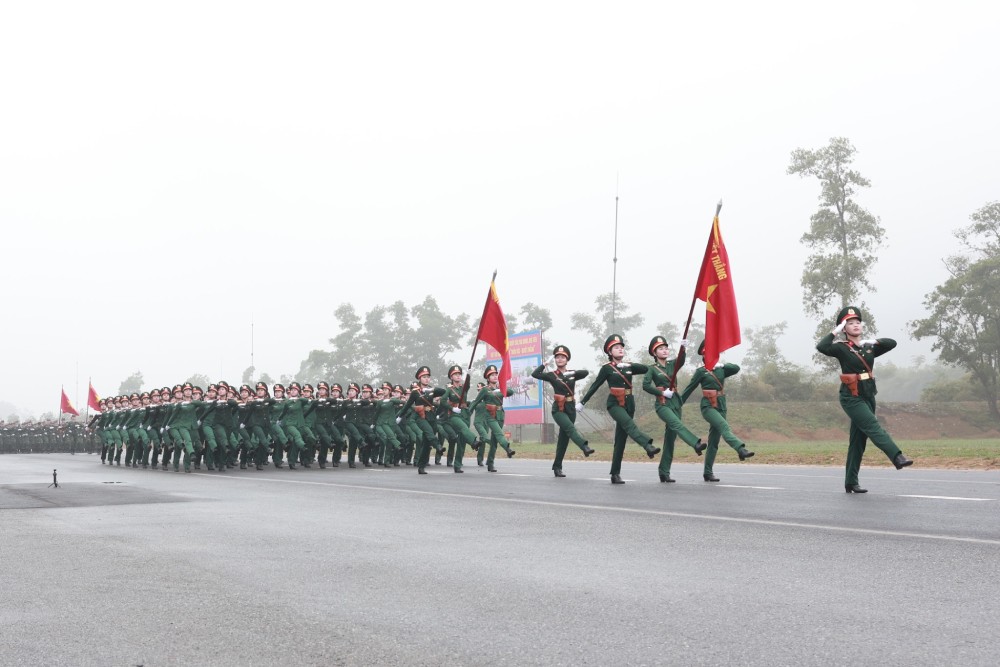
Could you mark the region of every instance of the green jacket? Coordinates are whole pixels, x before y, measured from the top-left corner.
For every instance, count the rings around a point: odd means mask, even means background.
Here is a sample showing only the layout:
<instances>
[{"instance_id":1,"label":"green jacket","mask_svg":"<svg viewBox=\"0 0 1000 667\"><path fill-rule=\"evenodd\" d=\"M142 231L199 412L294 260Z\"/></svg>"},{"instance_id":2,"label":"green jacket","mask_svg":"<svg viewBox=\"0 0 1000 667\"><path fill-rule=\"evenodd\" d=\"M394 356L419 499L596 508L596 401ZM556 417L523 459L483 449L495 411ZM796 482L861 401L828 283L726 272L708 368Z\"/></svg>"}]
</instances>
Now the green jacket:
<instances>
[{"instance_id":1,"label":"green jacket","mask_svg":"<svg viewBox=\"0 0 1000 667\"><path fill-rule=\"evenodd\" d=\"M858 394L874 397L877 392L875 380L871 373L874 366L874 359L886 353L895 348L897 344L894 339L886 338L877 338L874 345L857 346L848 341L833 342L834 334L829 333L817 344L816 349L824 355L836 358L840 362L842 374L866 374L870 376L866 379L862 378L858 383ZM852 395L847 385L841 382L840 394L846 397Z\"/></svg>"},{"instance_id":2,"label":"green jacket","mask_svg":"<svg viewBox=\"0 0 1000 667\"><path fill-rule=\"evenodd\" d=\"M625 389L628 393L633 391L633 376L646 373L649 369L646 365L628 362L617 364L609 362L602 366L597 376L580 402L585 405L600 386L606 382L610 389ZM618 406L618 400L610 392L606 403L608 408Z\"/></svg>"},{"instance_id":3,"label":"green jacket","mask_svg":"<svg viewBox=\"0 0 1000 667\"><path fill-rule=\"evenodd\" d=\"M708 371L704 366L700 366L694 373L682 396L682 403L686 401L692 392L699 387L703 390L714 390L720 392L717 398L717 403L719 411L726 411L726 399L723 393L726 378L736 374L740 371L740 367L732 363L726 363L721 365L717 365L712 371ZM711 399L703 395L700 405L702 410L712 408Z\"/></svg>"}]
</instances>

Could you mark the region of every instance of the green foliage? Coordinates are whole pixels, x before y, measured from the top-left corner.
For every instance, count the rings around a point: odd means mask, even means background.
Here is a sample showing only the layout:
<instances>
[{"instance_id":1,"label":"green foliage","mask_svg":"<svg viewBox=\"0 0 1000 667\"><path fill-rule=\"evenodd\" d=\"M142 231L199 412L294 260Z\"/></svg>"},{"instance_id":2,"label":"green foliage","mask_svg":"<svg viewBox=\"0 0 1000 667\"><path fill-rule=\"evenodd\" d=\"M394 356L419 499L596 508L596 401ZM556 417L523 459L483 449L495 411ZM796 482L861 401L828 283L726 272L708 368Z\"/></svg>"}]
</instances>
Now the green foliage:
<instances>
[{"instance_id":1,"label":"green foliage","mask_svg":"<svg viewBox=\"0 0 1000 667\"><path fill-rule=\"evenodd\" d=\"M433 298L429 296L421 303L409 308L401 301L385 306L376 306L360 318L351 304L341 304L334 313L340 325L340 332L330 340L332 350L314 350L301 362L296 380L314 382L320 379L344 383L352 381L364 382L385 380L396 383L408 383L418 366L429 365L434 373L442 375L451 363L449 356L461 347L474 334L467 315L449 316L442 312Z\"/></svg>"},{"instance_id":2,"label":"green foliage","mask_svg":"<svg viewBox=\"0 0 1000 667\"><path fill-rule=\"evenodd\" d=\"M142 392L144 381L143 376L141 371L136 371L120 383L118 391L118 395L130 395L131 393Z\"/></svg>"},{"instance_id":3,"label":"green foliage","mask_svg":"<svg viewBox=\"0 0 1000 667\"><path fill-rule=\"evenodd\" d=\"M942 378L927 385L921 392L921 400L925 402L935 402L940 403L981 401L981 393L974 379L970 374L962 377L949 379Z\"/></svg>"},{"instance_id":4,"label":"green foliage","mask_svg":"<svg viewBox=\"0 0 1000 667\"><path fill-rule=\"evenodd\" d=\"M201 374L194 374L184 381L185 383L189 383L194 386L200 387L204 390L212 381L207 375Z\"/></svg>"},{"instance_id":5,"label":"green foliage","mask_svg":"<svg viewBox=\"0 0 1000 667\"><path fill-rule=\"evenodd\" d=\"M869 275L877 259L877 251L883 243L884 232L879 219L857 203L854 198L859 189L870 187L870 182L858 172L849 168L857 151L847 138L832 138L828 146L814 150L797 149L792 152L787 174L819 179L821 187L819 199L821 208L810 217L810 229L800 239L813 253L807 257L801 280L804 311L822 321L817 330L817 340L831 328L833 316L838 309L846 305L859 306L866 314L866 330L869 335L876 332L875 322L869 313L861 294L862 290L877 291ZM829 366L832 362L818 353L816 359L822 366Z\"/></svg>"},{"instance_id":6,"label":"green foliage","mask_svg":"<svg viewBox=\"0 0 1000 667\"><path fill-rule=\"evenodd\" d=\"M972 224L954 234L972 254L948 257L945 262L951 277L925 297L924 304L929 314L926 318L910 322L911 334L916 339L935 338L932 349L938 352L940 361L968 371L970 381L978 386L979 399L986 401L991 416L999 422L998 393L1000 386L1000 202L991 202L970 215Z\"/></svg>"},{"instance_id":7,"label":"green foliage","mask_svg":"<svg viewBox=\"0 0 1000 667\"><path fill-rule=\"evenodd\" d=\"M592 348L598 352L596 358L599 364L608 360L602 349L605 340L611 333L617 333L625 338L626 345L629 350L626 354L627 357L635 357L637 350L642 351L646 344L642 341L630 341L627 333L644 323L644 317L639 313L628 315L628 306L620 296L613 300L613 294L609 292L598 296L595 300L594 314L588 313L572 313L571 318L571 329L590 334Z\"/></svg>"}]
</instances>

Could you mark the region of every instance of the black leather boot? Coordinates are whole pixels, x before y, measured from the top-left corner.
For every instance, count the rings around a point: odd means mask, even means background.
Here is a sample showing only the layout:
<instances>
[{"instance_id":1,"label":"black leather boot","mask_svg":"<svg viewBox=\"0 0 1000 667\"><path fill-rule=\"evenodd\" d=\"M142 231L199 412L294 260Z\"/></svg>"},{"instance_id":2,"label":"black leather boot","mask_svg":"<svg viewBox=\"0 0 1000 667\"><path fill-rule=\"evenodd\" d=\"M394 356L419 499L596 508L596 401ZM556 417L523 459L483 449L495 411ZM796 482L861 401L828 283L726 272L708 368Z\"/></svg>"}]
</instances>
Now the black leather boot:
<instances>
[{"instance_id":1,"label":"black leather boot","mask_svg":"<svg viewBox=\"0 0 1000 667\"><path fill-rule=\"evenodd\" d=\"M558 478L562 477L566 477L561 468L555 468L554 470L553 468L554 476Z\"/></svg>"},{"instance_id":2,"label":"black leather boot","mask_svg":"<svg viewBox=\"0 0 1000 667\"><path fill-rule=\"evenodd\" d=\"M893 464L897 470L912 465L913 461L909 459L900 451L892 460Z\"/></svg>"},{"instance_id":3,"label":"black leather boot","mask_svg":"<svg viewBox=\"0 0 1000 667\"><path fill-rule=\"evenodd\" d=\"M848 493L867 493L868 491L857 484L851 485L845 485L845 491Z\"/></svg>"},{"instance_id":4,"label":"black leather boot","mask_svg":"<svg viewBox=\"0 0 1000 667\"><path fill-rule=\"evenodd\" d=\"M611 483L614 484L625 484L624 480L622 480L620 475L616 474L612 474L611 477Z\"/></svg>"},{"instance_id":5,"label":"black leather boot","mask_svg":"<svg viewBox=\"0 0 1000 667\"><path fill-rule=\"evenodd\" d=\"M740 461L743 461L754 456L755 452L747 450L746 446L739 448L738 453Z\"/></svg>"}]
</instances>

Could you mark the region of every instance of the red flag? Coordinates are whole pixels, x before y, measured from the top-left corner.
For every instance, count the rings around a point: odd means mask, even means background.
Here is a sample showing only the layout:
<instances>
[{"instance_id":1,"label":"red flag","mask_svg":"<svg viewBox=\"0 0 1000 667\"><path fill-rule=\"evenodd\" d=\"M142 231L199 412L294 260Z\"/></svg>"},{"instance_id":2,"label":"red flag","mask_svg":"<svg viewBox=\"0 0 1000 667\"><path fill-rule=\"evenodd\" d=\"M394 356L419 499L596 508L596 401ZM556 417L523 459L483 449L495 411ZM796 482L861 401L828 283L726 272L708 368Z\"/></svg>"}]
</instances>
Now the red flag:
<instances>
[{"instance_id":1,"label":"red flag","mask_svg":"<svg viewBox=\"0 0 1000 667\"><path fill-rule=\"evenodd\" d=\"M714 369L722 352L741 343L741 335L735 294L732 282L732 273L727 252L721 235L718 212L713 221L713 225L697 284L695 298L705 301L706 309L704 362L707 369Z\"/></svg>"},{"instance_id":2,"label":"red flag","mask_svg":"<svg viewBox=\"0 0 1000 667\"><path fill-rule=\"evenodd\" d=\"M61 414L69 414L75 416L79 416L78 412L72 405L69 398L66 394L64 389L62 389L61 394L61 403L60 410Z\"/></svg>"},{"instance_id":3,"label":"red flag","mask_svg":"<svg viewBox=\"0 0 1000 667\"><path fill-rule=\"evenodd\" d=\"M93 386L91 382L89 385L88 400L88 405L90 409L101 413L100 398Z\"/></svg>"},{"instance_id":4,"label":"red flag","mask_svg":"<svg viewBox=\"0 0 1000 667\"><path fill-rule=\"evenodd\" d=\"M495 284L492 280L476 339L481 340L491 345L501 354L501 366L499 370L499 384L501 395L506 395L507 384L511 376L511 370L507 324L495 289Z\"/></svg>"}]
</instances>

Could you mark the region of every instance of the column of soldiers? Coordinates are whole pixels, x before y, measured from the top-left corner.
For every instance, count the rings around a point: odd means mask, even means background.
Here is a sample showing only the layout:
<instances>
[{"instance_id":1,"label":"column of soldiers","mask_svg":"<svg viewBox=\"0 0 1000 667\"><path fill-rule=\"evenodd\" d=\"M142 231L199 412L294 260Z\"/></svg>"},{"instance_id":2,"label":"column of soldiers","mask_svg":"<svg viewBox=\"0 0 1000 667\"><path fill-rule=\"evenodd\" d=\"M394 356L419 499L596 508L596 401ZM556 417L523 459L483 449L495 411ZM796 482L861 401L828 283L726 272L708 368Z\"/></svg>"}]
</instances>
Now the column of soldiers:
<instances>
[{"instance_id":1,"label":"column of soldiers","mask_svg":"<svg viewBox=\"0 0 1000 667\"><path fill-rule=\"evenodd\" d=\"M261 382L236 388L223 381L203 389L190 383L101 400L102 411L87 426L100 442L101 464L135 467L191 472L203 468L221 472L233 468L262 470L267 464L282 469L339 467L344 459L348 468L380 466L416 466L423 475L433 448L437 466L443 459L459 473L466 445L478 451L483 440L469 429L469 404L461 390L462 368L455 366L448 370L452 383L447 390L430 387L430 369L421 366L409 388L387 382L378 385L349 383L346 390L339 383L269 385ZM499 445L511 456L515 455L502 433L503 412L495 383L496 369L492 368L492 389L485 386L475 400L490 414L488 443L492 442L488 468L494 472L493 453Z\"/></svg>"},{"instance_id":2,"label":"column of soldiers","mask_svg":"<svg viewBox=\"0 0 1000 667\"><path fill-rule=\"evenodd\" d=\"M43 420L12 423L0 421L0 454L65 452L74 453L91 453L97 440L88 430L85 423L74 421Z\"/></svg>"}]
</instances>

